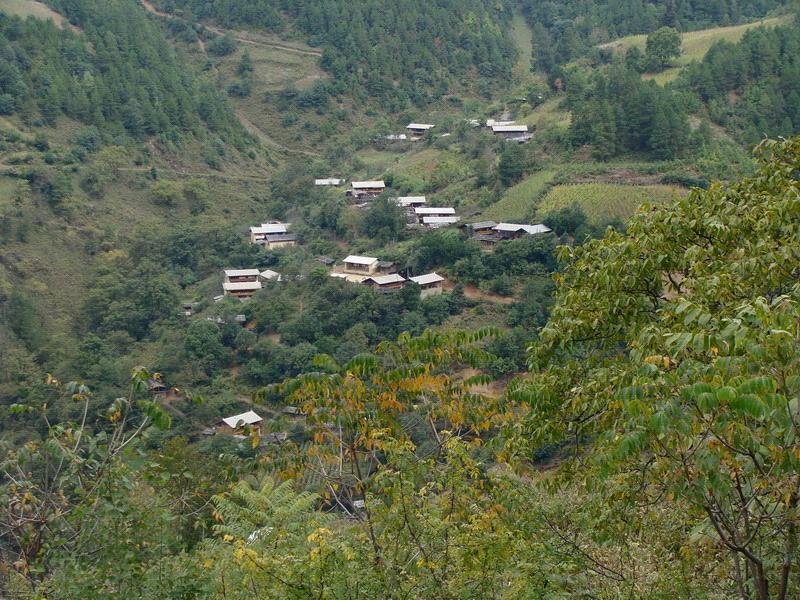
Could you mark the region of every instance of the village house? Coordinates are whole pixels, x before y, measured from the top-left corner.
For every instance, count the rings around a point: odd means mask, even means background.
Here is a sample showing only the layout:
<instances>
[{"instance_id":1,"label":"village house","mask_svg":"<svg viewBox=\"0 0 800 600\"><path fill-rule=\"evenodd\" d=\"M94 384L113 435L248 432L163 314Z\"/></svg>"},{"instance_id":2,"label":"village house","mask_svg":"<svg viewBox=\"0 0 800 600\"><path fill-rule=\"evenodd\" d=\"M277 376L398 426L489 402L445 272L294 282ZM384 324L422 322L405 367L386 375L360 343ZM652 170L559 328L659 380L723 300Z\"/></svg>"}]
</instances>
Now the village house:
<instances>
[{"instance_id":1,"label":"village house","mask_svg":"<svg viewBox=\"0 0 800 600\"><path fill-rule=\"evenodd\" d=\"M499 137L507 139L518 137L527 133L528 133L528 125L519 125L511 123L513 124L495 124L491 126L492 132Z\"/></svg>"},{"instance_id":2,"label":"village house","mask_svg":"<svg viewBox=\"0 0 800 600\"><path fill-rule=\"evenodd\" d=\"M424 299L424 298L435 295L439 295L443 293L443 286L444 278L433 271L432 273L422 275L408 278L409 280L420 286L420 297Z\"/></svg>"},{"instance_id":3,"label":"village house","mask_svg":"<svg viewBox=\"0 0 800 600\"><path fill-rule=\"evenodd\" d=\"M531 138L531 134L529 133L527 125L493 125L492 130L495 135L505 140L523 142Z\"/></svg>"},{"instance_id":4,"label":"village house","mask_svg":"<svg viewBox=\"0 0 800 600\"><path fill-rule=\"evenodd\" d=\"M224 295L229 295L244 300L251 298L256 292L263 288L259 277L261 272L257 269L224 269L225 279L223 283L223 289Z\"/></svg>"},{"instance_id":5,"label":"village house","mask_svg":"<svg viewBox=\"0 0 800 600\"><path fill-rule=\"evenodd\" d=\"M416 207L425 205L427 201L425 196L402 196L395 199L400 208L412 209Z\"/></svg>"},{"instance_id":6,"label":"village house","mask_svg":"<svg viewBox=\"0 0 800 600\"><path fill-rule=\"evenodd\" d=\"M405 285L406 279L395 273L396 274L382 275L378 275L367 277L362 283L375 289L382 292L389 292L402 289Z\"/></svg>"},{"instance_id":7,"label":"village house","mask_svg":"<svg viewBox=\"0 0 800 600\"><path fill-rule=\"evenodd\" d=\"M465 225L470 231L472 235L490 235L494 233L494 227L497 226L497 222L491 221L484 221L480 222L472 223Z\"/></svg>"},{"instance_id":8,"label":"village house","mask_svg":"<svg viewBox=\"0 0 800 600\"><path fill-rule=\"evenodd\" d=\"M263 244L267 249L272 250L297 245L298 237L294 234L284 233L282 234L269 234L265 236Z\"/></svg>"},{"instance_id":9,"label":"village house","mask_svg":"<svg viewBox=\"0 0 800 600\"><path fill-rule=\"evenodd\" d=\"M551 232L553 230L545 225L541 224L530 225L526 224L506 223L498 223L493 229L502 240L517 239L526 235L537 235Z\"/></svg>"},{"instance_id":10,"label":"village house","mask_svg":"<svg viewBox=\"0 0 800 600\"><path fill-rule=\"evenodd\" d=\"M460 221L461 217L457 216L424 216L422 219L422 224L426 227L433 229L436 229L457 224Z\"/></svg>"},{"instance_id":11,"label":"village house","mask_svg":"<svg viewBox=\"0 0 800 600\"><path fill-rule=\"evenodd\" d=\"M381 194L386 188L384 180L376 180L374 181L355 181L351 182L351 187L347 190L347 195L357 199L362 198L373 198Z\"/></svg>"},{"instance_id":12,"label":"village house","mask_svg":"<svg viewBox=\"0 0 800 600\"><path fill-rule=\"evenodd\" d=\"M503 120L487 119L486 124L486 128L492 128L496 126L502 127L515 125L515 122L510 120Z\"/></svg>"},{"instance_id":13,"label":"village house","mask_svg":"<svg viewBox=\"0 0 800 600\"><path fill-rule=\"evenodd\" d=\"M322 264L327 267L332 267L335 265L336 261L333 259L329 257L325 256L320 256L315 259Z\"/></svg>"},{"instance_id":14,"label":"village house","mask_svg":"<svg viewBox=\"0 0 800 600\"><path fill-rule=\"evenodd\" d=\"M451 217L455 215L455 209L451 207L436 207L418 206L414 208L414 213L419 223L422 224L425 217Z\"/></svg>"},{"instance_id":15,"label":"village house","mask_svg":"<svg viewBox=\"0 0 800 600\"><path fill-rule=\"evenodd\" d=\"M246 412L229 417L223 418L217 429L219 433L234 435L244 435L248 426L251 430L255 430L260 436L261 432L261 425L264 419L251 410Z\"/></svg>"},{"instance_id":16,"label":"village house","mask_svg":"<svg viewBox=\"0 0 800 600\"><path fill-rule=\"evenodd\" d=\"M337 187L344 183L345 179L335 178L324 178L320 179L314 179L314 186L330 186Z\"/></svg>"},{"instance_id":17,"label":"village house","mask_svg":"<svg viewBox=\"0 0 800 600\"><path fill-rule=\"evenodd\" d=\"M377 270L380 274L385 275L397 273L399 269L398 265L393 261L379 261Z\"/></svg>"},{"instance_id":18,"label":"village house","mask_svg":"<svg viewBox=\"0 0 800 600\"><path fill-rule=\"evenodd\" d=\"M265 244L267 235L280 235L287 234L288 230L289 224L279 223L266 223L259 226L250 226L250 239L252 244Z\"/></svg>"},{"instance_id":19,"label":"village house","mask_svg":"<svg viewBox=\"0 0 800 600\"><path fill-rule=\"evenodd\" d=\"M424 137L429 130L436 126L432 124L410 123L405 128L410 132L411 140L418 140Z\"/></svg>"},{"instance_id":20,"label":"village house","mask_svg":"<svg viewBox=\"0 0 800 600\"><path fill-rule=\"evenodd\" d=\"M353 255L350 255L343 260L343 272L352 274L369 276L375 274L378 270L379 261L378 258Z\"/></svg>"}]
</instances>

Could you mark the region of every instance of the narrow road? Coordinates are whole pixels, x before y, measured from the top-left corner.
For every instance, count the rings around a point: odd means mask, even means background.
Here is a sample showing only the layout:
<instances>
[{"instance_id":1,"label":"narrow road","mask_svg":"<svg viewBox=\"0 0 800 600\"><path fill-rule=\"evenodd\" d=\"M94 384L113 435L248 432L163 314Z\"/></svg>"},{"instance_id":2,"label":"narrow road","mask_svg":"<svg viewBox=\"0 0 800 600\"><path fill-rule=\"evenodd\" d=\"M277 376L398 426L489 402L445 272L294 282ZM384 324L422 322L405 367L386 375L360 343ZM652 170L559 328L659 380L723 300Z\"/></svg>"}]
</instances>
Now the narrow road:
<instances>
[{"instance_id":1,"label":"narrow road","mask_svg":"<svg viewBox=\"0 0 800 600\"><path fill-rule=\"evenodd\" d=\"M322 56L322 52L316 50L304 49L274 42L269 42L262 40L257 40L246 37L241 34L234 34L234 38L237 42L280 50L319 58ZM179 17L159 10L148 0L141 0L143 7L150 13L160 17L178 19ZM203 24L205 28L219 35L223 35L229 31L209 24ZM201 46L203 45L201 40Z\"/></svg>"}]
</instances>

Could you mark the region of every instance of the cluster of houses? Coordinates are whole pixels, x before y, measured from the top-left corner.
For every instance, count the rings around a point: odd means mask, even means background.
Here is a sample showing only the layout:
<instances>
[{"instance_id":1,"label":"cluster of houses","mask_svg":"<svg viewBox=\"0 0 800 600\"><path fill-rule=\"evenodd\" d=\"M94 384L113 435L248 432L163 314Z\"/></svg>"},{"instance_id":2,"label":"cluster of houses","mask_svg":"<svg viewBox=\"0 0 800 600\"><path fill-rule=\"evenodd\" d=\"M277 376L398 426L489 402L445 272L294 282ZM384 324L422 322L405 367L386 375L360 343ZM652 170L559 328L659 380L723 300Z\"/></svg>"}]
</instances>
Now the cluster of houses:
<instances>
[{"instance_id":1,"label":"cluster of houses","mask_svg":"<svg viewBox=\"0 0 800 600\"><path fill-rule=\"evenodd\" d=\"M429 296L441 294L443 290L444 278L435 272L406 278L399 274L396 263L389 261L382 261L375 257L351 255L342 260L342 266L330 273L331 277L339 278L352 283L362 284L383 292L389 292L403 289L408 282L412 282L420 286L420 296L424 298Z\"/></svg>"},{"instance_id":2,"label":"cluster of houses","mask_svg":"<svg viewBox=\"0 0 800 600\"><path fill-rule=\"evenodd\" d=\"M395 199L396 204L404 209L409 227L414 228L418 226L422 226L434 229L456 224L460 221L460 217L456 216L454 207L434 207L426 206L427 200L425 196L402 196Z\"/></svg>"},{"instance_id":3,"label":"cluster of houses","mask_svg":"<svg viewBox=\"0 0 800 600\"><path fill-rule=\"evenodd\" d=\"M270 250L296 245L298 241L298 237L294 234L288 232L290 224L274 221L250 227L250 239L251 243L261 245Z\"/></svg>"}]
</instances>

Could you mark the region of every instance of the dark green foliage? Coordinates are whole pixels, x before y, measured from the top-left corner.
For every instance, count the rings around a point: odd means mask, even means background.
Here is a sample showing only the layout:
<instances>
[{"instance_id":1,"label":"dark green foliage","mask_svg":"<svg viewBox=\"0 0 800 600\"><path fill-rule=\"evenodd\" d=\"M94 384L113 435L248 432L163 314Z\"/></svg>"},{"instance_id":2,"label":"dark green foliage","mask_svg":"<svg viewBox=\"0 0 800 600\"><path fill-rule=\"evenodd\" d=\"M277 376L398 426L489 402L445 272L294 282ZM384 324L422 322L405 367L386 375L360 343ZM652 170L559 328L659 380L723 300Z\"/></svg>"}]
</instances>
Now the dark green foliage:
<instances>
[{"instance_id":1,"label":"dark green foliage","mask_svg":"<svg viewBox=\"0 0 800 600\"><path fill-rule=\"evenodd\" d=\"M507 32L509 12L502 4L488 6L478 0L434 0L427 2L408 0L371 0L355 2L348 0L312 0L308 2L288 2L277 0L233 0L226 2L207 2L203 0L164 0L160 4L164 9L190 11L195 17L212 19L224 26L258 26L277 32L288 22L308 36L312 44L323 47L321 65L332 76L330 93L348 93L358 98L369 96L424 103L444 95L454 81L475 79L495 86L508 78L517 52Z\"/></svg>"},{"instance_id":2,"label":"dark green foliage","mask_svg":"<svg viewBox=\"0 0 800 600\"><path fill-rule=\"evenodd\" d=\"M675 28L681 31L690 31L721 25L730 25L749 21L766 15L769 11L786 4L785 0L688 0L677 2L673 0L552 0L546 3L535 0L522 0L522 10L534 30L534 54L538 68L549 71L588 53L594 45L631 34L648 34L661 27Z\"/></svg>"},{"instance_id":3,"label":"dark green foliage","mask_svg":"<svg viewBox=\"0 0 800 600\"><path fill-rule=\"evenodd\" d=\"M216 56L226 56L235 52L237 45L232 33L228 32L223 35L215 38L207 45L208 52Z\"/></svg>"},{"instance_id":4,"label":"dark green foliage","mask_svg":"<svg viewBox=\"0 0 800 600\"><path fill-rule=\"evenodd\" d=\"M23 293L15 290L9 295L4 313L4 320L13 333L21 340L30 351L35 351L41 346L43 339L43 334L41 326L41 319L31 298Z\"/></svg>"},{"instance_id":5,"label":"dark green foliage","mask_svg":"<svg viewBox=\"0 0 800 600\"><path fill-rule=\"evenodd\" d=\"M765 136L790 136L800 131L800 28L795 26L770 29L760 28L748 31L739 43L719 42L711 48L702 61L688 66L677 85L692 90L706 105L712 119L737 134L744 142L753 143Z\"/></svg>"},{"instance_id":6,"label":"dark green foliage","mask_svg":"<svg viewBox=\"0 0 800 600\"><path fill-rule=\"evenodd\" d=\"M686 110L681 97L670 89L664 89L652 81L643 81L639 73L620 63L614 65L606 72L598 72L588 82L583 72L572 70L566 75L567 87L567 103L574 114L570 134L574 145L591 144L596 158L606 160L624 152L643 152L661 160L673 159L685 153L690 144L690 133Z\"/></svg>"},{"instance_id":7,"label":"dark green foliage","mask_svg":"<svg viewBox=\"0 0 800 600\"><path fill-rule=\"evenodd\" d=\"M139 3L132 0L53 0L52 5L82 29L82 34L56 27L52 22L38 19L23 20L0 13L0 112L18 114L25 119L42 118L47 124L54 124L57 116L64 115L117 136L124 135L140 138L167 132L179 139L182 135L198 133L205 126L237 141L243 139L243 133L218 92L195 76L185 62L178 59L160 28L147 19Z\"/></svg>"},{"instance_id":8,"label":"dark green foliage","mask_svg":"<svg viewBox=\"0 0 800 600\"><path fill-rule=\"evenodd\" d=\"M498 168L498 175L500 180L503 185L509 187L520 180L525 173L529 165L528 158L522 145L517 143L510 142L505 144L499 159Z\"/></svg>"},{"instance_id":9,"label":"dark green foliage","mask_svg":"<svg viewBox=\"0 0 800 600\"><path fill-rule=\"evenodd\" d=\"M205 320L194 320L189 327L184 340L184 348L188 358L207 374L212 374L224 365L224 360L227 352L222 342L222 336L218 324Z\"/></svg>"},{"instance_id":10,"label":"dark green foliage","mask_svg":"<svg viewBox=\"0 0 800 600\"><path fill-rule=\"evenodd\" d=\"M662 27L647 36L646 45L646 59L649 70L654 71L660 71L664 69L668 66L671 59L680 57L682 40L679 32L675 29L671 27Z\"/></svg>"},{"instance_id":11,"label":"dark green foliage","mask_svg":"<svg viewBox=\"0 0 800 600\"><path fill-rule=\"evenodd\" d=\"M363 232L365 236L382 244L386 243L397 238L405 229L406 220L402 210L396 203L385 198L378 198L372 205L366 213L363 224Z\"/></svg>"}]
</instances>

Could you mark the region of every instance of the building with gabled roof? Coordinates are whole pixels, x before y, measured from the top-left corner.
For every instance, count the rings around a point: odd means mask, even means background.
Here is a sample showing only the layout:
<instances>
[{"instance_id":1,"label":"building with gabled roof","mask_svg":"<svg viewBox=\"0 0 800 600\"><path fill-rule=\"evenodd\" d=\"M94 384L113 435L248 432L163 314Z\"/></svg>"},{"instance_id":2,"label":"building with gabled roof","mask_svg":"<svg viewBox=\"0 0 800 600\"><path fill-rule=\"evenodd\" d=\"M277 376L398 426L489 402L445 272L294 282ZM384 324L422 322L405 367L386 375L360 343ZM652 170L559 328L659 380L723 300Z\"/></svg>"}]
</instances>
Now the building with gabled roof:
<instances>
[{"instance_id":1,"label":"building with gabled roof","mask_svg":"<svg viewBox=\"0 0 800 600\"><path fill-rule=\"evenodd\" d=\"M260 273L260 269L225 269L223 270L226 282L236 283L241 282L251 282L256 281Z\"/></svg>"},{"instance_id":2,"label":"building with gabled roof","mask_svg":"<svg viewBox=\"0 0 800 600\"><path fill-rule=\"evenodd\" d=\"M370 276L363 280L363 284L373 287L380 291L389 291L402 289L405 285L406 279L395 273L394 274L380 275L376 275Z\"/></svg>"},{"instance_id":3,"label":"building with gabled roof","mask_svg":"<svg viewBox=\"0 0 800 600\"><path fill-rule=\"evenodd\" d=\"M407 208L413 208L424 205L428 202L425 196L403 196L396 198L396 202L400 207Z\"/></svg>"},{"instance_id":4,"label":"building with gabled roof","mask_svg":"<svg viewBox=\"0 0 800 600\"><path fill-rule=\"evenodd\" d=\"M498 233L501 239L516 239L525 235L537 235L552 232L552 229L543 224L535 224L499 223L492 229Z\"/></svg>"},{"instance_id":5,"label":"building with gabled roof","mask_svg":"<svg viewBox=\"0 0 800 600\"><path fill-rule=\"evenodd\" d=\"M284 233L282 234L269 234L264 237L264 246L268 249L272 250L290 246L295 246L298 241L298 237L296 234Z\"/></svg>"},{"instance_id":6,"label":"building with gabled roof","mask_svg":"<svg viewBox=\"0 0 800 600\"><path fill-rule=\"evenodd\" d=\"M432 124L414 123L410 123L405 127L410 133L412 140L417 140L425 136L426 133L431 129L436 126Z\"/></svg>"},{"instance_id":7,"label":"building with gabled roof","mask_svg":"<svg viewBox=\"0 0 800 600\"><path fill-rule=\"evenodd\" d=\"M222 419L218 429L221 433L225 433L233 435L238 435L243 433L245 428L248 427L255 430L260 434L261 430L261 425L263 418L251 410L246 412L228 417Z\"/></svg>"},{"instance_id":8,"label":"building with gabled roof","mask_svg":"<svg viewBox=\"0 0 800 600\"><path fill-rule=\"evenodd\" d=\"M384 180L374 180L370 181L352 181L346 195L356 198L369 197L374 197L380 195L385 190L386 186Z\"/></svg>"},{"instance_id":9,"label":"building with gabled roof","mask_svg":"<svg viewBox=\"0 0 800 600\"><path fill-rule=\"evenodd\" d=\"M372 275L378 270L379 262L379 258L354 255L350 255L343 260L344 265L343 270L346 273L350 273L360 275Z\"/></svg>"},{"instance_id":10,"label":"building with gabled roof","mask_svg":"<svg viewBox=\"0 0 800 600\"><path fill-rule=\"evenodd\" d=\"M443 284L446 279L435 272L409 278L410 281L420 286L420 297L425 298L434 295L439 295L443 293Z\"/></svg>"},{"instance_id":11,"label":"building with gabled roof","mask_svg":"<svg viewBox=\"0 0 800 600\"><path fill-rule=\"evenodd\" d=\"M461 217L457 216L424 216L422 219L422 224L427 227L434 229L438 229L439 228L457 224L460 221Z\"/></svg>"},{"instance_id":12,"label":"building with gabled roof","mask_svg":"<svg viewBox=\"0 0 800 600\"><path fill-rule=\"evenodd\" d=\"M250 237L251 243L258 244L264 244L267 235L280 235L287 234L290 224L280 223L265 223L258 226L250 226Z\"/></svg>"}]
</instances>

